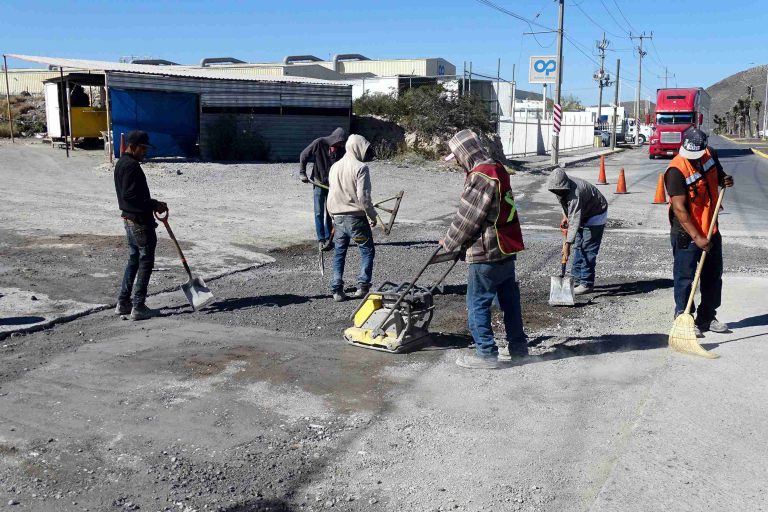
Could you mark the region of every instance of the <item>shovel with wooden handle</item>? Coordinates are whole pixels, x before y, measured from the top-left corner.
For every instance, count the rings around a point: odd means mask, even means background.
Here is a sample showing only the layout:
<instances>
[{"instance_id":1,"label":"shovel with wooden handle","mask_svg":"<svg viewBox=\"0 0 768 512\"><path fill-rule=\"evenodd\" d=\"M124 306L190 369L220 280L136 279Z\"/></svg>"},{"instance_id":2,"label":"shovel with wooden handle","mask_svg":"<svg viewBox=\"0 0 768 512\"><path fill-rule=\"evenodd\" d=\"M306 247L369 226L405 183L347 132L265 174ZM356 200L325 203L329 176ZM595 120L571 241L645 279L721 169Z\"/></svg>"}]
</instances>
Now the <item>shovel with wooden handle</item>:
<instances>
[{"instance_id":1,"label":"shovel with wooden handle","mask_svg":"<svg viewBox=\"0 0 768 512\"><path fill-rule=\"evenodd\" d=\"M561 260L561 272L559 276L552 276L551 281L549 305L554 306L571 306L575 305L574 290L574 286L572 276L566 276L567 257L564 253ZM562 223L560 228L565 238L567 238L567 223Z\"/></svg>"},{"instance_id":2,"label":"shovel with wooden handle","mask_svg":"<svg viewBox=\"0 0 768 512\"><path fill-rule=\"evenodd\" d=\"M200 309L214 300L214 296L201 277L195 277L192 273L180 246L168 222L169 212L168 209L163 217L156 212L154 214L156 219L163 223L170 237L174 244L185 270L188 275L188 281L181 286L181 288L190 304L195 311Z\"/></svg>"}]
</instances>

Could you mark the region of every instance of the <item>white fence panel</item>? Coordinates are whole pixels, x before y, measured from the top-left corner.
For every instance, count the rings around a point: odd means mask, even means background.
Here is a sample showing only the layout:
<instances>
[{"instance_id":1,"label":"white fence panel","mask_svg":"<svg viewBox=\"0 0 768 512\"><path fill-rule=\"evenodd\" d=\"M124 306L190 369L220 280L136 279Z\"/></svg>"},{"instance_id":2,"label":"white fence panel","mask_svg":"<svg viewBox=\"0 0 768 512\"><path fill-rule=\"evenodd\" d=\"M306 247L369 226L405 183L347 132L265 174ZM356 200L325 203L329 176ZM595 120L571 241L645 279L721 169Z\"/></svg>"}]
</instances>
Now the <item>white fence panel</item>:
<instances>
[{"instance_id":1,"label":"white fence panel","mask_svg":"<svg viewBox=\"0 0 768 512\"><path fill-rule=\"evenodd\" d=\"M513 118L507 117L500 119L499 133L506 156L544 155L550 153L552 141L552 119L548 116L545 120L518 115ZM594 143L594 113L586 112L564 112L561 127L559 142L560 151L566 151L592 147Z\"/></svg>"}]
</instances>

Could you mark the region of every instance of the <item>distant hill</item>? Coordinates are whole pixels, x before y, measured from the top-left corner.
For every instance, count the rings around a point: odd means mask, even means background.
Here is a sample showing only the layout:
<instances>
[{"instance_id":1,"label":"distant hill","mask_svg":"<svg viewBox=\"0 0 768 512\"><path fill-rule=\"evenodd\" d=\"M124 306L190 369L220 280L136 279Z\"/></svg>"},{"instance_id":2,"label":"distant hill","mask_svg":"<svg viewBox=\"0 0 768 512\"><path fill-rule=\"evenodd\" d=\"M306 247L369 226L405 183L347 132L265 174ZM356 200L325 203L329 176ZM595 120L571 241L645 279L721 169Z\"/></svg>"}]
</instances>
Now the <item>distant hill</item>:
<instances>
[{"instance_id":1,"label":"distant hill","mask_svg":"<svg viewBox=\"0 0 768 512\"><path fill-rule=\"evenodd\" d=\"M766 88L766 72L768 72L768 65L761 65L732 75L714 84L706 89L712 98L711 113L722 116L733 107L736 101L740 98L746 98L748 84L754 87L753 99L764 101Z\"/></svg>"}]
</instances>

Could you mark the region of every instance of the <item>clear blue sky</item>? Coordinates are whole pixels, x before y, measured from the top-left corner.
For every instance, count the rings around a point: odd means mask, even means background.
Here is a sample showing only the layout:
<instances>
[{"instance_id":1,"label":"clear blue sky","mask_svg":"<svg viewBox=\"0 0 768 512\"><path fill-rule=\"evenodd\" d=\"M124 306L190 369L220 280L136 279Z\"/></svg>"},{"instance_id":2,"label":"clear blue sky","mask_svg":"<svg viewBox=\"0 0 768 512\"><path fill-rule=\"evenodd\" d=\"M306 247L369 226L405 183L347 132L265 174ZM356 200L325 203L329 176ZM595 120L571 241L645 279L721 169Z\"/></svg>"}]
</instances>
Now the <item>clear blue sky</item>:
<instances>
[{"instance_id":1,"label":"clear blue sky","mask_svg":"<svg viewBox=\"0 0 768 512\"><path fill-rule=\"evenodd\" d=\"M113 60L125 55L151 56L183 63L195 63L205 56L233 56L251 62L277 61L287 54L314 54L325 59L335 53L361 53L373 58L444 57L456 65L460 72L463 61L473 61L473 70L495 76L498 57L502 62L502 76L510 79L512 64L518 64L518 87L539 91L539 86L527 85L526 67L529 54L555 54L554 35L522 36L531 30L527 24L473 0L412 0L319 2L306 0L235 1L163 0L120 2L94 1L4 0L0 13L0 51L11 53ZM653 44L646 43L648 55L644 61L642 98L652 97L663 83L664 64L677 78L670 78L670 86L708 86L735 72L757 65L767 64L768 3L764 0L743 0L738 4L720 0L638 1L616 0L566 0L565 32L587 54L593 55L595 42L605 29L610 32L606 66L613 73L617 57L622 59L622 75L632 82L622 84L622 100L633 99L638 69L637 53L630 50L636 43L628 39L629 30L653 32ZM597 102L596 86L591 77L598 66L569 42L564 43L564 92L574 94L587 103ZM493 0L495 4L549 27L557 26L557 2L553 0ZM19 61L10 61L11 68L29 66Z\"/></svg>"}]
</instances>

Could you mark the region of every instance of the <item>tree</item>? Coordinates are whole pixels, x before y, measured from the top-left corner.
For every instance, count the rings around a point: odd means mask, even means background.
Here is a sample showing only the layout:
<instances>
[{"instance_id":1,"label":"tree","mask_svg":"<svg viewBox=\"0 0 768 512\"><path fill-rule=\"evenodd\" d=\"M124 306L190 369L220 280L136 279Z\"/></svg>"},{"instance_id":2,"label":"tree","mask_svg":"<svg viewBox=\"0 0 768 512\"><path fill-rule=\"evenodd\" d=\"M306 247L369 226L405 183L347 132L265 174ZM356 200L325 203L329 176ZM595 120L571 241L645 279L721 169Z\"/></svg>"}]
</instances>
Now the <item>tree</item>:
<instances>
[{"instance_id":1,"label":"tree","mask_svg":"<svg viewBox=\"0 0 768 512\"><path fill-rule=\"evenodd\" d=\"M759 134L760 128L760 112L763 106L763 105L762 101L758 100L754 100L752 105L756 113L755 118L756 116L756 121L755 126L756 124L757 131Z\"/></svg>"},{"instance_id":2,"label":"tree","mask_svg":"<svg viewBox=\"0 0 768 512\"><path fill-rule=\"evenodd\" d=\"M733 128L732 133L739 137L740 130L740 121L741 111L737 102L731 109L731 113L733 121Z\"/></svg>"},{"instance_id":3,"label":"tree","mask_svg":"<svg viewBox=\"0 0 768 512\"><path fill-rule=\"evenodd\" d=\"M566 94L561 101L562 111L584 111L585 109L580 99L572 94Z\"/></svg>"}]
</instances>

